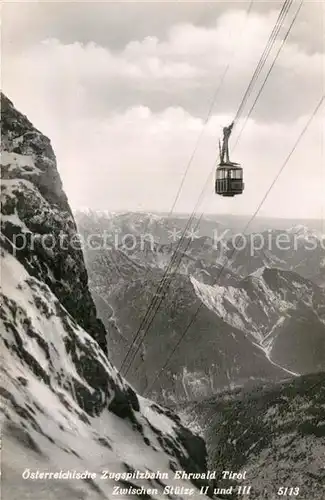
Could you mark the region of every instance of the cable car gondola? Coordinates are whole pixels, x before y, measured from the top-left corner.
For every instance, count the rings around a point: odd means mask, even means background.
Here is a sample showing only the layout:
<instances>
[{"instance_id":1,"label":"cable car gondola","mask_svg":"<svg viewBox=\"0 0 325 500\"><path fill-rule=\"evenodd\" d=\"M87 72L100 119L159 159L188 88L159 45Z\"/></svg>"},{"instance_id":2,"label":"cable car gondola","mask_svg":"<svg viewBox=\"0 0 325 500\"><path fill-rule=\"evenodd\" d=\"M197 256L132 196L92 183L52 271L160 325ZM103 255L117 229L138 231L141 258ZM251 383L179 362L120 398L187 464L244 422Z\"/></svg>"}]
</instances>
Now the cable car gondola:
<instances>
[{"instance_id":1,"label":"cable car gondola","mask_svg":"<svg viewBox=\"0 0 325 500\"><path fill-rule=\"evenodd\" d=\"M243 168L237 163L231 162L229 158L229 139L234 123L229 126L223 128L223 140L222 149L219 142L220 158L220 163L217 168L216 174L215 189L216 194L227 197L232 197L242 193L244 189L243 176Z\"/></svg>"}]
</instances>

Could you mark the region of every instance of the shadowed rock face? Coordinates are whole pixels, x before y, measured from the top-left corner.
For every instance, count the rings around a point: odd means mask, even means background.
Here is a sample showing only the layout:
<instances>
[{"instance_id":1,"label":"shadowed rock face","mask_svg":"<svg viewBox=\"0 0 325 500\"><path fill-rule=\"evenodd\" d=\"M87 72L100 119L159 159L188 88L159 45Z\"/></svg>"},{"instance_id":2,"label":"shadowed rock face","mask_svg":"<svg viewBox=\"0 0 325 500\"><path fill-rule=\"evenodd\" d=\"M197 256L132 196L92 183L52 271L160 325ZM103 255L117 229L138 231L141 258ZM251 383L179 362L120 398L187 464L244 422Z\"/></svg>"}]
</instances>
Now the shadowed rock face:
<instances>
[{"instance_id":1,"label":"shadowed rock face","mask_svg":"<svg viewBox=\"0 0 325 500\"><path fill-rule=\"evenodd\" d=\"M88 277L77 235L77 229L57 169L55 156L49 140L34 127L27 118L16 110L10 100L1 94L2 148L3 152L2 163L2 213L5 217L2 222L2 231L7 238L17 244L16 255L30 274L43 280L58 298L62 304L99 344L105 353L107 353L105 328L102 323L96 316L96 309L88 289Z\"/></svg>"},{"instance_id":2,"label":"shadowed rock face","mask_svg":"<svg viewBox=\"0 0 325 500\"><path fill-rule=\"evenodd\" d=\"M115 472L157 470L166 470L172 479L174 470L185 470L189 472L204 472L206 467L206 448L202 439L185 428L174 414L138 396L122 378L107 357L106 332L102 322L96 318L96 310L88 288L88 279L81 249L74 244L77 233L75 222L62 187L50 141L45 137L2 94L2 183L1 190L2 228L0 241L2 269L0 328L2 336L1 357L2 386L0 390L4 401L4 446L6 454L3 466L4 490L6 498L12 500L10 485L16 484L22 500L30 493L37 500L62 496L64 498L110 499L115 481L99 481L87 484L45 485L41 483L28 489L21 482L21 473L27 465L42 470L61 468L99 471L106 467ZM173 485L173 481L166 479L158 484L160 495L165 485ZM180 481L177 485L191 487L190 481ZM147 488L151 483L142 481Z\"/></svg>"}]
</instances>

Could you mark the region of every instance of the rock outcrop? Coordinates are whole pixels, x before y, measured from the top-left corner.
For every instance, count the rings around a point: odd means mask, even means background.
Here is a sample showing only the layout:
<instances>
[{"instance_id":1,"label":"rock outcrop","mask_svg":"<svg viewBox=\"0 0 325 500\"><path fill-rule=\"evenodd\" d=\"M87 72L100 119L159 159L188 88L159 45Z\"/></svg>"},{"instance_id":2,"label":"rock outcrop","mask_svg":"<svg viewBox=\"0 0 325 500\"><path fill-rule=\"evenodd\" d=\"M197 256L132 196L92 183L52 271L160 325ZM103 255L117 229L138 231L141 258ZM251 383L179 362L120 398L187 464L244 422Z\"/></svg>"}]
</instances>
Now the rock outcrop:
<instances>
[{"instance_id":1,"label":"rock outcrop","mask_svg":"<svg viewBox=\"0 0 325 500\"><path fill-rule=\"evenodd\" d=\"M40 278L53 292L64 306L74 317L80 326L86 330L98 343L106 353L106 332L102 323L96 316L96 309L89 291L87 271L83 259L82 242L78 236L76 225L64 191L56 165L56 159L49 139L36 129L25 116L17 111L10 100L2 94L1 99L2 144L2 231L9 240L15 243L15 255L32 276Z\"/></svg>"}]
</instances>

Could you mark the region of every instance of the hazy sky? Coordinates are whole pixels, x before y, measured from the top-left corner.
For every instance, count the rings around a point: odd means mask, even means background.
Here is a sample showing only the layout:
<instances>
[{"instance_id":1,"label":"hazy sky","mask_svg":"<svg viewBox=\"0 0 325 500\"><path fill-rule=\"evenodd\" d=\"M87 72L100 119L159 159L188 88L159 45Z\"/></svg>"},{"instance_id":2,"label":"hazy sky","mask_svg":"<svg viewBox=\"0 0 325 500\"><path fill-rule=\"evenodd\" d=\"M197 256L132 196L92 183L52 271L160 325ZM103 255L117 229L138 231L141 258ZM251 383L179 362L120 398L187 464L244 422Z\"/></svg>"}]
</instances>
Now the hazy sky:
<instances>
[{"instance_id":1,"label":"hazy sky","mask_svg":"<svg viewBox=\"0 0 325 500\"><path fill-rule=\"evenodd\" d=\"M37 2L4 3L2 10L2 89L19 109L52 141L65 189L73 208L89 207L102 210L169 210L173 203L185 170L207 117L209 106L216 89L220 87L212 114L202 133L200 143L174 211L191 212L216 160L217 144L223 126L232 121L274 25L283 2L254 0L247 17L250 0L220 2ZM199 211L247 214L254 212L296 140L324 91L325 45L325 7L323 2L305 0L302 8L232 156L244 166L246 188L243 195L228 200L214 194L213 176ZM260 215L287 217L321 217L325 210L325 164L322 146L324 139L324 105L304 137L262 208ZM300 2L295 0L277 42L244 113L249 110ZM234 132L234 143L241 128L240 122ZM228 66L221 88L220 80Z\"/></svg>"}]
</instances>

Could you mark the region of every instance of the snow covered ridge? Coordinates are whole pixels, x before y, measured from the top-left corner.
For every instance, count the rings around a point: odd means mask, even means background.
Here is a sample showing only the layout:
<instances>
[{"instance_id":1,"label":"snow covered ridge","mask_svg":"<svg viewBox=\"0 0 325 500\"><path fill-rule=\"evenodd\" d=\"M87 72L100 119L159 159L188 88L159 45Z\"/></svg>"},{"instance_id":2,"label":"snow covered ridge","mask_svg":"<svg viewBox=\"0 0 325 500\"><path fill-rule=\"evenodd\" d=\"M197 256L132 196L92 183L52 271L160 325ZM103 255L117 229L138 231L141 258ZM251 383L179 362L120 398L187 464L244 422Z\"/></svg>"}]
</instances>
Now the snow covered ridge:
<instances>
[{"instance_id":1,"label":"snow covered ridge","mask_svg":"<svg viewBox=\"0 0 325 500\"><path fill-rule=\"evenodd\" d=\"M321 240L325 238L325 233L324 235L322 231L318 231L310 229L303 225L296 225L287 230L287 232L295 235L299 238L304 239L317 239Z\"/></svg>"},{"instance_id":2,"label":"snow covered ridge","mask_svg":"<svg viewBox=\"0 0 325 500\"><path fill-rule=\"evenodd\" d=\"M110 499L115 487L127 490L143 488L152 499L168 498L161 493L169 486L169 498L185 499L185 491L192 489L195 498L198 488L207 482L175 479L175 471L204 474L206 467L206 450L203 440L183 427L179 418L169 411L138 396L111 364L105 352L105 329L99 320L88 287L88 279L82 252L69 248L60 253L48 252L36 245L32 252L28 245L19 250L13 247L14 236L33 234L74 234L76 227L57 172L54 155L48 139L35 129L25 117L16 111L11 102L2 95L3 161L1 253L2 279L0 327L1 335L1 383L4 456L2 470L4 496L11 500L13 483L16 498L55 499L59 498L92 500ZM77 472L86 475L83 479L27 479L28 471L33 472ZM163 478L145 478L146 471L164 473ZM102 478L105 471L116 472L115 479ZM132 474L133 480L123 479L125 473ZM129 494L123 493L118 498L127 499Z\"/></svg>"}]
</instances>

